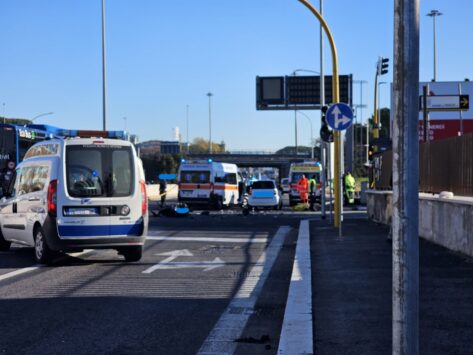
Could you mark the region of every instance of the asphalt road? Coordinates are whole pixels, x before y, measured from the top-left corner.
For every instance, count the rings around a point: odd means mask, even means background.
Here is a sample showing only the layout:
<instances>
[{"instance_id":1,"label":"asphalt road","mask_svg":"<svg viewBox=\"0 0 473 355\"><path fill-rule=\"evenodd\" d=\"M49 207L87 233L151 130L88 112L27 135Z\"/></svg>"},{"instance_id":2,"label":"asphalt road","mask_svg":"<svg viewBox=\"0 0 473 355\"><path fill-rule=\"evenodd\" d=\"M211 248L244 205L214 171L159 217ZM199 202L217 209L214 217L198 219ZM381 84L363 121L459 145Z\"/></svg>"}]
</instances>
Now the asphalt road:
<instances>
[{"instance_id":1,"label":"asphalt road","mask_svg":"<svg viewBox=\"0 0 473 355\"><path fill-rule=\"evenodd\" d=\"M33 262L33 249L16 246L0 255L0 354L132 354L194 354L207 351L276 354L291 271L300 216L287 211L260 212L246 216L234 211L203 213L198 212L186 218L150 217L150 231L142 261L128 264L114 250L88 251L79 255L65 255L52 266L40 267ZM224 333L227 324L232 324L232 332Z\"/></svg>"}]
</instances>

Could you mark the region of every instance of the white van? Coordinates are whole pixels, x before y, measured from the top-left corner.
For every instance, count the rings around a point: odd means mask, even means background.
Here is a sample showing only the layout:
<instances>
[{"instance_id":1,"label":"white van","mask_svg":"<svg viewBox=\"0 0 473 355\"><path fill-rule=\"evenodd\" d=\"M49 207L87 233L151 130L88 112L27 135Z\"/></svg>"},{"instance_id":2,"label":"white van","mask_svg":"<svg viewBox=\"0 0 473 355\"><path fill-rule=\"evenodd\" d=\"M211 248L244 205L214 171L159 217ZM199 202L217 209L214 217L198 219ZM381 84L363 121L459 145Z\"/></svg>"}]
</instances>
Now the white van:
<instances>
[{"instance_id":1,"label":"white van","mask_svg":"<svg viewBox=\"0 0 473 355\"><path fill-rule=\"evenodd\" d=\"M214 162L210 159L206 161L196 161L188 162L182 159L178 174L179 187L178 196L178 200L192 205L200 204L208 207L220 209L224 206L231 207L238 204L239 200L239 184L241 178L238 172L238 167L234 164Z\"/></svg>"},{"instance_id":2,"label":"white van","mask_svg":"<svg viewBox=\"0 0 473 355\"><path fill-rule=\"evenodd\" d=\"M301 201L298 188L298 183L303 174L308 179L315 178L317 184L316 186L315 197L316 201L320 201L321 196L322 182L323 177L322 170L322 166L320 162L310 161L304 161L306 162L291 163L290 167L289 176L289 183L290 187L289 196L289 200L290 206L294 206Z\"/></svg>"},{"instance_id":3,"label":"white van","mask_svg":"<svg viewBox=\"0 0 473 355\"><path fill-rule=\"evenodd\" d=\"M130 142L116 139L90 138L67 138L65 139L44 141L31 147L17 168L7 193L0 203L0 250L7 250L12 242L34 247L36 260L40 263L50 263L58 251L77 251L85 248L100 249L115 249L124 256L126 261L137 261L141 258L148 227L148 211L144 172L134 147Z\"/></svg>"}]
</instances>

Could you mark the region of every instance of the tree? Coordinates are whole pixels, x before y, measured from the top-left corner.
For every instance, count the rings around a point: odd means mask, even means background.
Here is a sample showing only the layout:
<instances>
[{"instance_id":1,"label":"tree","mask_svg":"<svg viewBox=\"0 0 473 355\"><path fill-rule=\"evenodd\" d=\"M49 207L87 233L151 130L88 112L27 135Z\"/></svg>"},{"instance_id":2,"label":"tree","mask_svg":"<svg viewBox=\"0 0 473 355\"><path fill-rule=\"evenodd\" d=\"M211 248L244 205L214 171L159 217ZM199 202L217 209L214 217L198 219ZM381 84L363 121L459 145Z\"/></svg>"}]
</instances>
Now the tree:
<instances>
[{"instance_id":1,"label":"tree","mask_svg":"<svg viewBox=\"0 0 473 355\"><path fill-rule=\"evenodd\" d=\"M189 153L194 154L204 154L209 152L209 141L203 138L197 136L189 146ZM219 144L212 142L212 152L215 153L225 153L225 145L223 142Z\"/></svg>"},{"instance_id":2,"label":"tree","mask_svg":"<svg viewBox=\"0 0 473 355\"><path fill-rule=\"evenodd\" d=\"M150 154L142 154L141 157L143 163L143 167L145 171L146 181L157 181L160 174L176 174L180 163L180 156L175 154L167 154L154 153Z\"/></svg>"}]
</instances>

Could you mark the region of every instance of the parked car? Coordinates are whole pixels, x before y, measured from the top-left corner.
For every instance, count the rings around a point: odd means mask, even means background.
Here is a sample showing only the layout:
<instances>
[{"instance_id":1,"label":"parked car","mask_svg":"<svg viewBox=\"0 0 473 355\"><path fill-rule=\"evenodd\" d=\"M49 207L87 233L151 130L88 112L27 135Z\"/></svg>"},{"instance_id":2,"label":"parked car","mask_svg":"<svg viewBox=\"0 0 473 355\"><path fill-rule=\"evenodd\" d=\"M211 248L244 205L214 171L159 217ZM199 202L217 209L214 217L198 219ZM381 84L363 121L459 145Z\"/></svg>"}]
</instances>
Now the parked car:
<instances>
[{"instance_id":1,"label":"parked car","mask_svg":"<svg viewBox=\"0 0 473 355\"><path fill-rule=\"evenodd\" d=\"M51 263L58 251L78 251L86 248L97 249L115 249L129 261L137 261L141 259L148 227L148 212L144 173L141 162L133 145L127 141L116 139L90 138L73 138L45 141L32 146L16 169L6 195L0 202L0 250L7 250L12 242L34 247L37 262L44 264Z\"/></svg>"},{"instance_id":2,"label":"parked car","mask_svg":"<svg viewBox=\"0 0 473 355\"><path fill-rule=\"evenodd\" d=\"M282 209L282 198L281 193L276 184L274 180L263 180L253 182L249 193L248 204L249 208L265 208Z\"/></svg>"},{"instance_id":3,"label":"parked car","mask_svg":"<svg viewBox=\"0 0 473 355\"><path fill-rule=\"evenodd\" d=\"M282 193L289 193L290 191L290 189L289 178L283 178L282 180L281 178L281 183Z\"/></svg>"}]
</instances>

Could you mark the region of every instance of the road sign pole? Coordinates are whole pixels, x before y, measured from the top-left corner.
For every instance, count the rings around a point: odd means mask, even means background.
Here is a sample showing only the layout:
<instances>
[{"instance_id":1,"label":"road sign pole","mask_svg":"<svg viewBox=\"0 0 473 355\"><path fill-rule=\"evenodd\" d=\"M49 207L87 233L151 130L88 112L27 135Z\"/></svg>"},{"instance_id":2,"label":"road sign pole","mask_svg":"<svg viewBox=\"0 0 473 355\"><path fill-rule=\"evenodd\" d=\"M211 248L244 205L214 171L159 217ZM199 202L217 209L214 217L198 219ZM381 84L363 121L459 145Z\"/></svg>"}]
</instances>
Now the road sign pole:
<instances>
[{"instance_id":1,"label":"road sign pole","mask_svg":"<svg viewBox=\"0 0 473 355\"><path fill-rule=\"evenodd\" d=\"M332 56L332 94L333 102L340 102L339 93L338 61L337 51L335 43L331 32L326 22L317 10L306 0L298 0L315 15L325 32L331 48ZM334 179L335 201L335 214L334 225L338 228L341 222L340 205L339 199L340 195L340 182L338 178L340 175L340 153L339 149L340 145L340 134L336 130L334 133L335 157L335 168L334 174L336 178Z\"/></svg>"}]
</instances>

